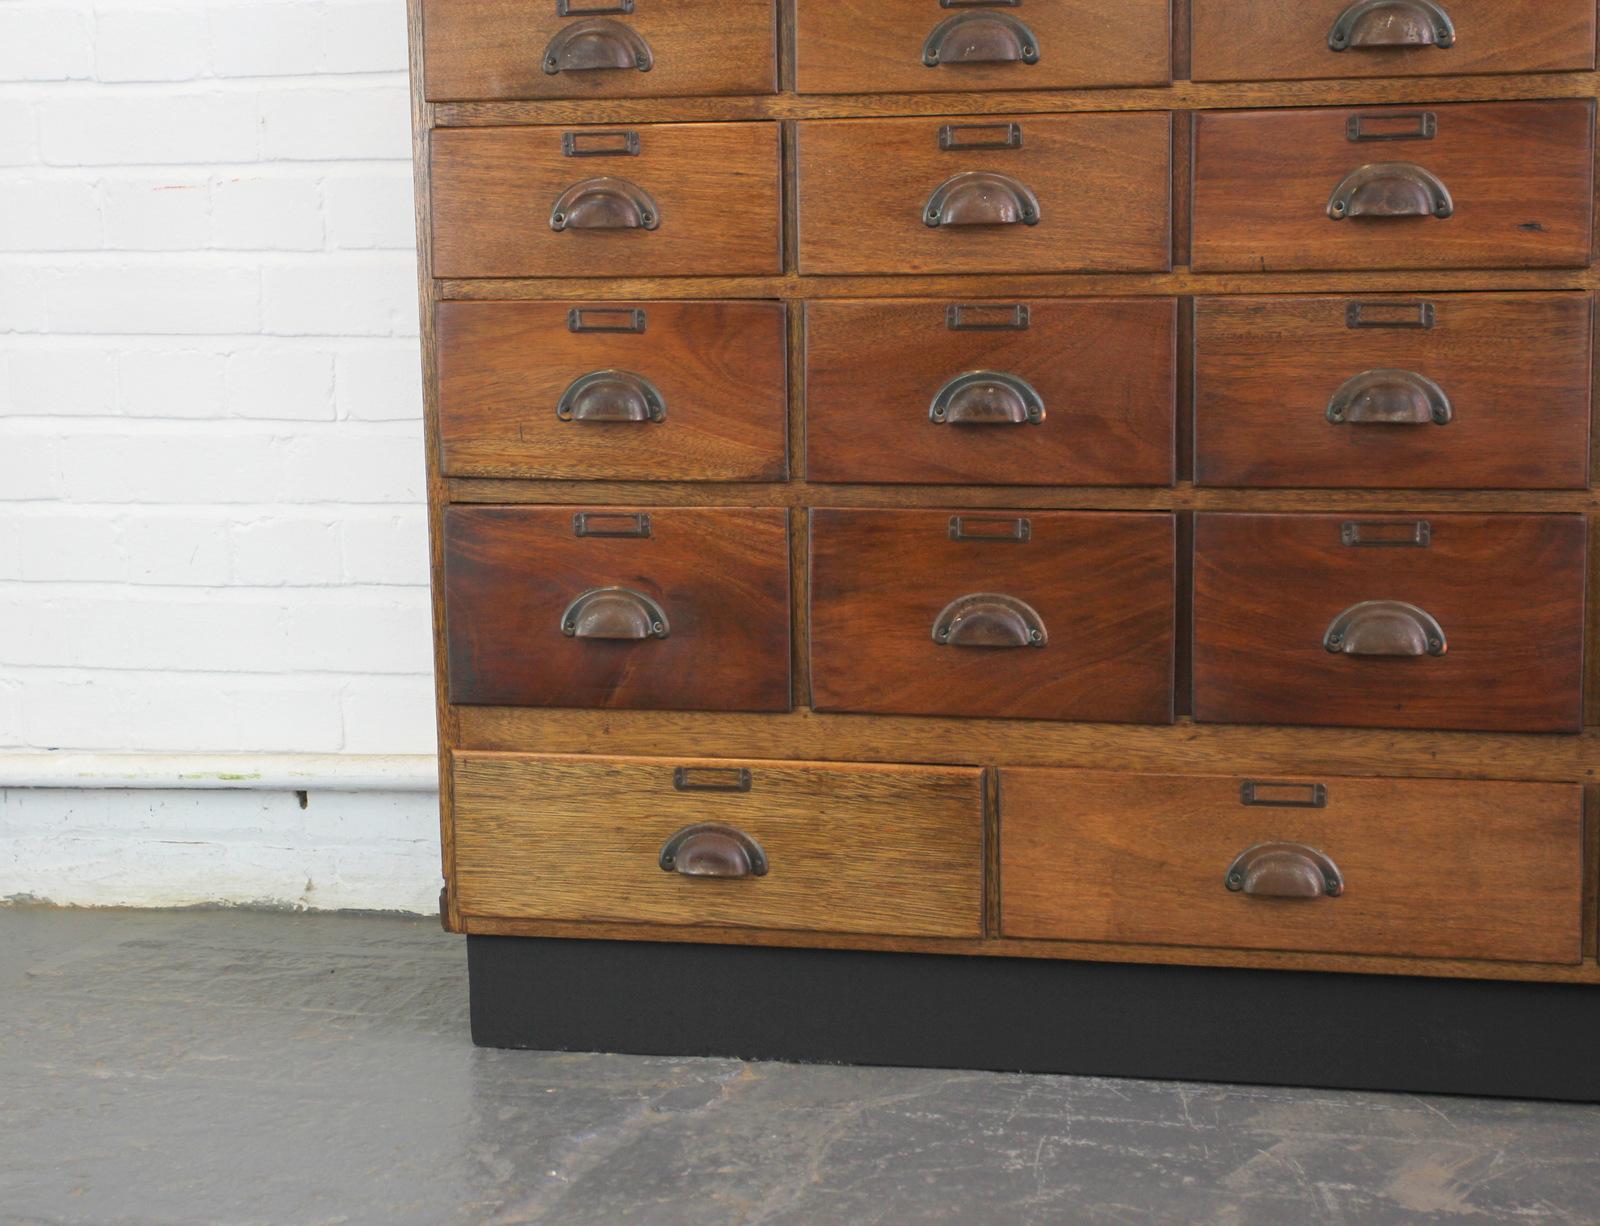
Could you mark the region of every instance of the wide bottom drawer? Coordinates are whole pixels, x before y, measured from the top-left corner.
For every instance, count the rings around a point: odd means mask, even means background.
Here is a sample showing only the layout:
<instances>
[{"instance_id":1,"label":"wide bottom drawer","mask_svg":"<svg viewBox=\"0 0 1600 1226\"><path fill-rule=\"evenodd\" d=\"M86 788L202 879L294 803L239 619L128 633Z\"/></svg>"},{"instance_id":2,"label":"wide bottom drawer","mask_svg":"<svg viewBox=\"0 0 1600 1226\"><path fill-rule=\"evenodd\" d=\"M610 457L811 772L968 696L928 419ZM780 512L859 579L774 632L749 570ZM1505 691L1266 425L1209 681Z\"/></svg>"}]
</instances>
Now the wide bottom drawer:
<instances>
[{"instance_id":1,"label":"wide bottom drawer","mask_svg":"<svg viewBox=\"0 0 1600 1226\"><path fill-rule=\"evenodd\" d=\"M1581 958L1583 792L1579 785L1337 778L1296 780L1174 776L1038 769L1006 769L1000 779L1001 928L1005 937L1576 964Z\"/></svg>"},{"instance_id":2,"label":"wide bottom drawer","mask_svg":"<svg viewBox=\"0 0 1600 1226\"><path fill-rule=\"evenodd\" d=\"M458 752L452 756L455 839L455 888L460 912L469 917L658 923L942 937L976 937L982 934L983 862L982 771L978 769L713 760L676 760Z\"/></svg>"}]
</instances>

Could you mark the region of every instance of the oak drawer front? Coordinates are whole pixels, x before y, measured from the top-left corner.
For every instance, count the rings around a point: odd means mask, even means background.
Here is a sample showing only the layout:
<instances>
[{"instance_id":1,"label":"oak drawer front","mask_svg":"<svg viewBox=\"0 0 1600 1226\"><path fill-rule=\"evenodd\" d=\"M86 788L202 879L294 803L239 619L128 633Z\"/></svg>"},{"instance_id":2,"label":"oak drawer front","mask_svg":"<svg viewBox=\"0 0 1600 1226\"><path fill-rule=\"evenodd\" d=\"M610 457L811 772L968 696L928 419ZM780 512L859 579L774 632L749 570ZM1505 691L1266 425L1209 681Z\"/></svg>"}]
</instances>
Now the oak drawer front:
<instances>
[{"instance_id":1,"label":"oak drawer front","mask_svg":"<svg viewBox=\"0 0 1600 1226\"><path fill-rule=\"evenodd\" d=\"M1377 5L1368 0L1194 0L1192 18L1192 77L1196 81L1387 77L1584 70L1594 68L1596 7L1592 0L1405 0Z\"/></svg>"},{"instance_id":2,"label":"oak drawer front","mask_svg":"<svg viewBox=\"0 0 1600 1226\"><path fill-rule=\"evenodd\" d=\"M1201 298L1196 305L1196 470L1199 484L1215 486L1417 488L1586 488L1588 481L1592 346L1591 297L1583 294L1448 294L1418 296Z\"/></svg>"},{"instance_id":3,"label":"oak drawer front","mask_svg":"<svg viewBox=\"0 0 1600 1226\"><path fill-rule=\"evenodd\" d=\"M1250 270L1583 266L1590 261L1592 200L1593 104L1589 99L1420 106L1200 113L1195 120L1192 264L1198 270Z\"/></svg>"},{"instance_id":4,"label":"oak drawer front","mask_svg":"<svg viewBox=\"0 0 1600 1226\"><path fill-rule=\"evenodd\" d=\"M771 122L642 125L630 128L541 127L433 130L430 155L435 275L442 277L610 277L779 273L780 265L779 126Z\"/></svg>"},{"instance_id":5,"label":"oak drawer front","mask_svg":"<svg viewBox=\"0 0 1600 1226\"><path fill-rule=\"evenodd\" d=\"M600 98L771 93L776 89L776 17L774 0L542 0L424 0L425 84L429 100Z\"/></svg>"},{"instance_id":6,"label":"oak drawer front","mask_svg":"<svg viewBox=\"0 0 1600 1226\"><path fill-rule=\"evenodd\" d=\"M547 302L442 302L436 309L442 471L453 476L686 481L779 481L786 471L786 308L779 302L643 302L580 304Z\"/></svg>"},{"instance_id":7,"label":"oak drawer front","mask_svg":"<svg viewBox=\"0 0 1600 1226\"><path fill-rule=\"evenodd\" d=\"M1169 514L1074 512L966 512L817 509L810 519L810 636L813 706L823 711L1164 723L1172 719L1175 558L1175 519Z\"/></svg>"},{"instance_id":8,"label":"oak drawer front","mask_svg":"<svg viewBox=\"0 0 1600 1226\"><path fill-rule=\"evenodd\" d=\"M444 577L451 702L562 707L787 711L790 705L787 513L781 510L701 508L451 507L444 515Z\"/></svg>"},{"instance_id":9,"label":"oak drawer front","mask_svg":"<svg viewBox=\"0 0 1600 1226\"><path fill-rule=\"evenodd\" d=\"M800 270L810 274L1120 271L1162 271L1170 267L1170 115L1157 112L1005 117L803 121L797 125Z\"/></svg>"},{"instance_id":10,"label":"oak drawer front","mask_svg":"<svg viewBox=\"0 0 1600 1226\"><path fill-rule=\"evenodd\" d=\"M1194 634L1194 715L1200 721L1576 733L1580 729L1583 652L1585 524L1577 515L1285 515L1199 514L1195 521Z\"/></svg>"},{"instance_id":11,"label":"oak drawer front","mask_svg":"<svg viewBox=\"0 0 1600 1226\"><path fill-rule=\"evenodd\" d=\"M776 761L660 760L520 755L456 751L452 756L457 897L464 915L502 918L655 923L939 937L981 937L983 886L983 772L977 769L825 764Z\"/></svg>"},{"instance_id":12,"label":"oak drawer front","mask_svg":"<svg viewBox=\"0 0 1600 1226\"><path fill-rule=\"evenodd\" d=\"M797 89L802 93L850 93L1082 88L1087 86L1162 85L1171 79L1169 0L1091 0L1087 3L1057 4L1022 12L934 5L925 0L798 0L796 20Z\"/></svg>"},{"instance_id":13,"label":"oak drawer front","mask_svg":"<svg viewBox=\"0 0 1600 1226\"><path fill-rule=\"evenodd\" d=\"M1579 785L1337 778L1231 778L1006 768L1000 784L1002 931L1005 937L1317 952L1576 964L1581 957L1583 805Z\"/></svg>"},{"instance_id":14,"label":"oak drawer front","mask_svg":"<svg viewBox=\"0 0 1600 1226\"><path fill-rule=\"evenodd\" d=\"M1171 298L1010 302L829 301L806 304L807 473L811 481L1052 485L1168 485L1173 480L1176 304Z\"/></svg>"}]
</instances>

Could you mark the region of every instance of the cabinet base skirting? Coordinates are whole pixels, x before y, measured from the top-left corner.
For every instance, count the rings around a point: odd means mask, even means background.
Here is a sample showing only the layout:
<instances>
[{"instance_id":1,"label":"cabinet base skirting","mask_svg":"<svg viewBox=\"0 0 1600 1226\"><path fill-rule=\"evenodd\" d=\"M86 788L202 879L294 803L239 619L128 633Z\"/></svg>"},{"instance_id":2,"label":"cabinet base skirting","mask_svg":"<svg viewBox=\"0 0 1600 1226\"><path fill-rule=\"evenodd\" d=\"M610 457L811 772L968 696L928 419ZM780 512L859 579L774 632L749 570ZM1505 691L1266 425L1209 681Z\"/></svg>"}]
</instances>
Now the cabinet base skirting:
<instances>
[{"instance_id":1,"label":"cabinet base skirting","mask_svg":"<svg viewBox=\"0 0 1600 1226\"><path fill-rule=\"evenodd\" d=\"M1600 988L1585 986L851 951L475 936L468 938L473 1041L491 1047L1051 1073L1600 1102Z\"/></svg>"}]
</instances>

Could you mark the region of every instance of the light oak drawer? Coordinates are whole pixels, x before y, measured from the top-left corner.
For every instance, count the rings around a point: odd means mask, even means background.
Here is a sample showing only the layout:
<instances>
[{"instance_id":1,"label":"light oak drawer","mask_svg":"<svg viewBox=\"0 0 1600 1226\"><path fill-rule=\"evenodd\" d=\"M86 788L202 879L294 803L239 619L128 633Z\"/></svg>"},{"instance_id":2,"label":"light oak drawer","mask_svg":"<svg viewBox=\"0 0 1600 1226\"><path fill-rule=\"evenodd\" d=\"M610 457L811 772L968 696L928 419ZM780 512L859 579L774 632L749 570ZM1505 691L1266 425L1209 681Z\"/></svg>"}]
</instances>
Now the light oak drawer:
<instances>
[{"instance_id":1,"label":"light oak drawer","mask_svg":"<svg viewBox=\"0 0 1600 1226\"><path fill-rule=\"evenodd\" d=\"M1538 267L1586 265L1590 261L1593 187L1593 103L1589 100L1200 113L1195 119L1192 264L1199 271L1245 270Z\"/></svg>"},{"instance_id":2,"label":"light oak drawer","mask_svg":"<svg viewBox=\"0 0 1600 1226\"><path fill-rule=\"evenodd\" d=\"M1119 271L1160 271L1170 267L1170 115L1157 112L1039 116L806 121L798 124L800 269L809 274Z\"/></svg>"},{"instance_id":3,"label":"light oak drawer","mask_svg":"<svg viewBox=\"0 0 1600 1226\"><path fill-rule=\"evenodd\" d=\"M1052 485L1169 485L1173 479L1174 407L1176 376L1176 303L1166 299L1036 299L1024 302L816 301L806 304L807 472L811 481Z\"/></svg>"},{"instance_id":4,"label":"light oak drawer","mask_svg":"<svg viewBox=\"0 0 1600 1226\"><path fill-rule=\"evenodd\" d=\"M1196 310L1196 467L1198 483L1212 486L1416 488L1587 488L1588 480L1592 346L1591 297L1584 294L1441 294L1350 297L1262 297L1200 298Z\"/></svg>"},{"instance_id":5,"label":"light oak drawer","mask_svg":"<svg viewBox=\"0 0 1600 1226\"><path fill-rule=\"evenodd\" d=\"M787 512L775 509L456 506L445 510L443 563L451 702L464 704L607 708L776 711L789 709L790 628Z\"/></svg>"},{"instance_id":6,"label":"light oak drawer","mask_svg":"<svg viewBox=\"0 0 1600 1226\"><path fill-rule=\"evenodd\" d=\"M776 87L776 15L773 0L509 0L424 0L425 91L429 100L607 98L771 93Z\"/></svg>"},{"instance_id":7,"label":"light oak drawer","mask_svg":"<svg viewBox=\"0 0 1600 1226\"><path fill-rule=\"evenodd\" d=\"M629 128L537 127L433 130L430 141L434 273L441 277L625 277L734 274L760 275L781 272L781 222L778 124L754 122L643 125Z\"/></svg>"},{"instance_id":8,"label":"light oak drawer","mask_svg":"<svg viewBox=\"0 0 1600 1226\"><path fill-rule=\"evenodd\" d=\"M1165 84L1171 79L1169 0L1082 0L1012 12L1002 8L938 7L925 0L798 0L796 20L797 89L802 93L916 92L1078 88L1100 86Z\"/></svg>"},{"instance_id":9,"label":"light oak drawer","mask_svg":"<svg viewBox=\"0 0 1600 1226\"><path fill-rule=\"evenodd\" d=\"M1338 778L1243 779L1006 768L1000 780L1002 931L1005 937L1311 952L1496 960L1573 964L1581 959L1583 803L1580 785Z\"/></svg>"},{"instance_id":10,"label":"light oak drawer","mask_svg":"<svg viewBox=\"0 0 1600 1226\"><path fill-rule=\"evenodd\" d=\"M1199 514L1194 522L1194 718L1211 722L1576 733L1581 725L1586 525L1579 515L1303 515Z\"/></svg>"},{"instance_id":11,"label":"light oak drawer","mask_svg":"<svg viewBox=\"0 0 1600 1226\"><path fill-rule=\"evenodd\" d=\"M1192 74L1194 81L1385 77L1587 70L1594 67L1596 7L1591 0L1327 0L1194 0L1192 14Z\"/></svg>"},{"instance_id":12,"label":"light oak drawer","mask_svg":"<svg viewBox=\"0 0 1600 1226\"><path fill-rule=\"evenodd\" d=\"M1051 719L1102 722L1165 723L1172 719L1175 563L1174 516L1155 513L819 510L810 513L810 618L813 706L823 711Z\"/></svg>"},{"instance_id":13,"label":"light oak drawer","mask_svg":"<svg viewBox=\"0 0 1600 1226\"><path fill-rule=\"evenodd\" d=\"M586 304L547 302L443 302L435 309L442 469L447 475L473 477L601 478L648 481L773 481L784 477L787 449L786 310L777 302L651 302Z\"/></svg>"},{"instance_id":14,"label":"light oak drawer","mask_svg":"<svg viewBox=\"0 0 1600 1226\"><path fill-rule=\"evenodd\" d=\"M633 922L936 937L978 937L982 934L983 836L982 770L967 768L835 765L777 761L671 760L531 756L456 751L452 756L457 901L464 915L513 919Z\"/></svg>"}]
</instances>

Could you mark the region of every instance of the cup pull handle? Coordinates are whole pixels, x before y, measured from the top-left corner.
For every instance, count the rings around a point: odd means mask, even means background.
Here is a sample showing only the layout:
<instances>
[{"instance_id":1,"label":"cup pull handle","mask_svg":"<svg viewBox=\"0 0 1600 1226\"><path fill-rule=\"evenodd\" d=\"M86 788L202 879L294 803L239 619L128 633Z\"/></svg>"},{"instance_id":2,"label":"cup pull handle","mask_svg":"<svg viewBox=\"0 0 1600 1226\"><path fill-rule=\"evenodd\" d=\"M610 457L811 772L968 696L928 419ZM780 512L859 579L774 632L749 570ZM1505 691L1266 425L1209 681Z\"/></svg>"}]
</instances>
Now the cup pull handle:
<instances>
[{"instance_id":1,"label":"cup pull handle","mask_svg":"<svg viewBox=\"0 0 1600 1226\"><path fill-rule=\"evenodd\" d=\"M1346 176L1335 189L1327 207L1327 215L1335 222L1351 218L1377 218L1432 217L1447 219L1453 215L1453 198L1442 180L1426 168L1410 162L1386 162L1363 165Z\"/></svg>"},{"instance_id":2,"label":"cup pull handle","mask_svg":"<svg viewBox=\"0 0 1600 1226\"><path fill-rule=\"evenodd\" d=\"M954 599L940 611L933 624L932 637L936 644L955 647L996 649L1043 648L1048 642L1048 631L1040 615L1027 603L1011 596L995 593L974 593Z\"/></svg>"},{"instance_id":3,"label":"cup pull handle","mask_svg":"<svg viewBox=\"0 0 1600 1226\"><path fill-rule=\"evenodd\" d=\"M636 184L619 177L604 176L581 181L566 189L554 204L550 218L551 228L558 232L569 230L616 230L633 229L656 230L660 223L660 211L650 194Z\"/></svg>"},{"instance_id":4,"label":"cup pull handle","mask_svg":"<svg viewBox=\"0 0 1600 1226\"><path fill-rule=\"evenodd\" d=\"M1324 897L1337 897L1345 890L1342 874L1333 860L1320 851L1302 844L1283 842L1258 844L1242 852L1229 866L1225 879L1226 889L1252 897L1313 900Z\"/></svg>"},{"instance_id":5,"label":"cup pull handle","mask_svg":"<svg viewBox=\"0 0 1600 1226\"><path fill-rule=\"evenodd\" d=\"M955 64L1019 63L1030 65L1037 63L1040 57L1039 44L1030 28L1022 21L1008 14L985 12L970 12L951 16L938 24L929 35L924 45L922 56L924 65L931 68Z\"/></svg>"},{"instance_id":6,"label":"cup pull handle","mask_svg":"<svg viewBox=\"0 0 1600 1226\"><path fill-rule=\"evenodd\" d=\"M991 371L973 371L958 376L947 383L935 396L930 406L929 417L934 424L966 425L1017 425L1042 423L1046 414L1042 398L1032 385L1015 375Z\"/></svg>"},{"instance_id":7,"label":"cup pull handle","mask_svg":"<svg viewBox=\"0 0 1600 1226\"><path fill-rule=\"evenodd\" d=\"M661 870L686 876L731 879L766 876L770 868L766 854L757 841L737 828L719 823L700 823L681 829L668 838L661 848L658 861Z\"/></svg>"},{"instance_id":8,"label":"cup pull handle","mask_svg":"<svg viewBox=\"0 0 1600 1226\"><path fill-rule=\"evenodd\" d=\"M657 602L642 593L623 587L590 589L572 601L562 614L561 629L566 636L581 639L640 641L653 638L663 639L669 636L670 628L665 612Z\"/></svg>"},{"instance_id":9,"label":"cup pull handle","mask_svg":"<svg viewBox=\"0 0 1600 1226\"><path fill-rule=\"evenodd\" d=\"M1331 51L1340 52L1352 49L1436 46L1443 49L1453 46L1456 35L1452 20L1442 6L1434 0L1355 0L1336 19L1327 38Z\"/></svg>"},{"instance_id":10,"label":"cup pull handle","mask_svg":"<svg viewBox=\"0 0 1600 1226\"><path fill-rule=\"evenodd\" d=\"M665 419L666 408L663 396L648 379L629 371L610 369L585 374L569 385L557 405L557 416L561 421L598 423L659 422Z\"/></svg>"},{"instance_id":11,"label":"cup pull handle","mask_svg":"<svg viewBox=\"0 0 1600 1226\"><path fill-rule=\"evenodd\" d=\"M635 70L648 73L653 67L653 54L644 39L628 25L610 19L587 19L566 26L552 38L545 51L542 61L543 72L553 76L563 72Z\"/></svg>"},{"instance_id":12,"label":"cup pull handle","mask_svg":"<svg viewBox=\"0 0 1600 1226\"><path fill-rule=\"evenodd\" d=\"M1039 201L1031 189L1011 176L989 171L974 171L955 175L940 185L931 195L924 210L924 223L931 228L976 226L1037 225L1041 216Z\"/></svg>"},{"instance_id":13,"label":"cup pull handle","mask_svg":"<svg viewBox=\"0 0 1600 1226\"><path fill-rule=\"evenodd\" d=\"M1425 610L1406 602L1391 600L1364 601L1348 608L1334 619L1324 636L1324 647L1329 653L1365 657L1403 657L1444 656L1448 650L1447 638L1438 621Z\"/></svg>"},{"instance_id":14,"label":"cup pull handle","mask_svg":"<svg viewBox=\"0 0 1600 1226\"><path fill-rule=\"evenodd\" d=\"M1326 411L1326 419L1332 424L1418 425L1433 424L1443 426L1453 421L1453 408L1450 399L1438 383L1417 373L1399 369L1377 369L1361 373L1346 381L1332 397Z\"/></svg>"}]
</instances>

